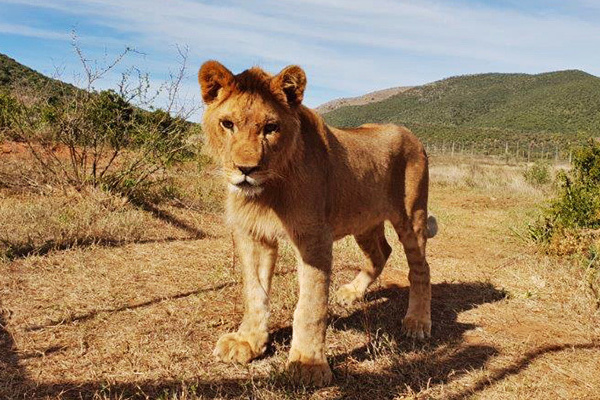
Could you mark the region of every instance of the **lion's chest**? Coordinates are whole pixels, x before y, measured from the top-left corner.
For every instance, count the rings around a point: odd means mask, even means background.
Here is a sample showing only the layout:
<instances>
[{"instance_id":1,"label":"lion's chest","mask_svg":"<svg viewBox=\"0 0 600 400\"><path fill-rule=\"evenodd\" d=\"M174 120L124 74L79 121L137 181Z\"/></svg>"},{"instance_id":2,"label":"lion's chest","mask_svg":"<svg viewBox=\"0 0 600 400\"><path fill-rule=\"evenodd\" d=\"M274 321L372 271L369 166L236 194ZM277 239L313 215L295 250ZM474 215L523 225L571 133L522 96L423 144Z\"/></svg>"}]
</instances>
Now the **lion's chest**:
<instances>
[{"instance_id":1,"label":"lion's chest","mask_svg":"<svg viewBox=\"0 0 600 400\"><path fill-rule=\"evenodd\" d=\"M231 200L226 203L226 216L228 224L237 229L244 231L257 237L264 237L270 239L283 238L287 236L285 229L280 219L274 211L270 208L259 204L238 202Z\"/></svg>"}]
</instances>

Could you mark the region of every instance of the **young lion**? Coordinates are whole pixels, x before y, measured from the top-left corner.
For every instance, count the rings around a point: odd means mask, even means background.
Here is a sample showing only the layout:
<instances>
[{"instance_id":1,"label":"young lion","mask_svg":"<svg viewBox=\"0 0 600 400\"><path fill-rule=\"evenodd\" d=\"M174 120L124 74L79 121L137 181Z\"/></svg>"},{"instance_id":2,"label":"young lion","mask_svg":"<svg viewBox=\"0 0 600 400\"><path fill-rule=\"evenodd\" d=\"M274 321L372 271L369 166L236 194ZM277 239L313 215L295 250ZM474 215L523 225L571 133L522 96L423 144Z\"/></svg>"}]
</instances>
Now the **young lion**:
<instances>
[{"instance_id":1,"label":"young lion","mask_svg":"<svg viewBox=\"0 0 600 400\"><path fill-rule=\"evenodd\" d=\"M305 72L299 66L288 66L275 77L256 67L235 75L217 61L208 61L200 68L199 77L204 104L203 126L209 148L222 164L229 190L226 202L226 217L234 232L235 243L243 266L245 314L237 332L224 335L218 341L214 353L222 361L246 363L264 353L268 338L269 295L279 238L288 238L295 249L298 261L299 298L294 315L293 332L288 368L294 378L304 384L324 385L329 383L332 376L326 357L325 339L333 241L352 234L367 258L367 262L355 279L337 290L337 300L346 304L362 298L367 288L380 274L392 250L384 236L384 221L390 221L402 242L408 260L410 288L408 309L403 321L403 329L408 336L420 338L430 335L430 272L425 256L426 240L437 231L434 217L427 217L428 180L428 161L422 145L411 132L400 126L370 124L351 129L338 129L327 126L319 115L301 104L306 84Z\"/></svg>"}]
</instances>

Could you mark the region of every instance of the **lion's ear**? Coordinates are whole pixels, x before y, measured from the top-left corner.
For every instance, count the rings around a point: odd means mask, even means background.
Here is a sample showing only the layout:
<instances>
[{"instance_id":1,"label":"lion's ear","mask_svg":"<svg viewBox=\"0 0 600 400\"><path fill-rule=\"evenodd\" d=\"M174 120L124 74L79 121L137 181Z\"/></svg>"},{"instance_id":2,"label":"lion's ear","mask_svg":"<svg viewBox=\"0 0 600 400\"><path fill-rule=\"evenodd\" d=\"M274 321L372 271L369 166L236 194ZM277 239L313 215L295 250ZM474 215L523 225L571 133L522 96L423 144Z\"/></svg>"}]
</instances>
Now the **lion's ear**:
<instances>
[{"instance_id":1,"label":"lion's ear","mask_svg":"<svg viewBox=\"0 0 600 400\"><path fill-rule=\"evenodd\" d=\"M292 65L283 69L278 75L273 78L272 84L274 90L281 90L285 95L289 104L292 105L299 105L302 101L307 81L305 73L298 65Z\"/></svg>"},{"instance_id":2,"label":"lion's ear","mask_svg":"<svg viewBox=\"0 0 600 400\"><path fill-rule=\"evenodd\" d=\"M228 69L218 62L213 60L211 60L204 63L201 67L198 74L198 78L201 88L202 97L205 103L210 103L216 99L221 89L233 84L234 80L234 76Z\"/></svg>"}]
</instances>

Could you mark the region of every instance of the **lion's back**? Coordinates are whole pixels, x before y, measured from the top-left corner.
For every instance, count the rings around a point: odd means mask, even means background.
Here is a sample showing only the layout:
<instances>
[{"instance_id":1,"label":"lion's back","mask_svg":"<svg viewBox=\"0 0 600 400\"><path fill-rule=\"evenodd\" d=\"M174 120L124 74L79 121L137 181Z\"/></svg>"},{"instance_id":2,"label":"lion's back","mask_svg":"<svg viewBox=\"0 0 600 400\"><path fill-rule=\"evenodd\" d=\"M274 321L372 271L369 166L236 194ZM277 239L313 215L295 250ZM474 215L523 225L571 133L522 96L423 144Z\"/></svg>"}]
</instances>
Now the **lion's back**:
<instances>
[{"instance_id":1,"label":"lion's back","mask_svg":"<svg viewBox=\"0 0 600 400\"><path fill-rule=\"evenodd\" d=\"M365 152L371 155L367 158L376 157L381 157L385 159L401 157L410 158L416 153L423 153L423 147L420 141L410 130L403 126L394 124L383 124L367 123L355 128L333 128L332 132L340 142L348 154L358 153L362 156Z\"/></svg>"}]
</instances>

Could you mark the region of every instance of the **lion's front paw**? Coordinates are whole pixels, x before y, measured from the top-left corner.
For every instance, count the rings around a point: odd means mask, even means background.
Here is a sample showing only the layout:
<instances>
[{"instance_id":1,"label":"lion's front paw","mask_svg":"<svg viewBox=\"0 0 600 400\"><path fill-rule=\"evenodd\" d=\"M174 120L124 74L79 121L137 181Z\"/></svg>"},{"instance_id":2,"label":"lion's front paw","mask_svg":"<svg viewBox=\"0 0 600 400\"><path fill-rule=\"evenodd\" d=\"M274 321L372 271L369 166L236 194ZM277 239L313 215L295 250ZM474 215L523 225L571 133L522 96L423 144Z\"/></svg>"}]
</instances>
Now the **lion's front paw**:
<instances>
[{"instance_id":1,"label":"lion's front paw","mask_svg":"<svg viewBox=\"0 0 600 400\"><path fill-rule=\"evenodd\" d=\"M413 314L407 314L403 320L402 330L407 336L412 338L423 339L426 337L430 337L431 333L431 318L428 316L421 317Z\"/></svg>"},{"instance_id":2,"label":"lion's front paw","mask_svg":"<svg viewBox=\"0 0 600 400\"><path fill-rule=\"evenodd\" d=\"M288 362L287 369L293 381L303 385L320 387L328 385L332 379L332 372L327 362L322 362L314 364L302 363L300 361Z\"/></svg>"},{"instance_id":3,"label":"lion's front paw","mask_svg":"<svg viewBox=\"0 0 600 400\"><path fill-rule=\"evenodd\" d=\"M223 335L218 341L213 353L220 361L228 362L247 363L253 359L258 357L263 354L266 349L266 344L268 337L268 333L264 332L257 333L241 332L236 332Z\"/></svg>"},{"instance_id":4,"label":"lion's front paw","mask_svg":"<svg viewBox=\"0 0 600 400\"><path fill-rule=\"evenodd\" d=\"M362 299L364 295L364 292L357 289L351 282L340 287L336 292L336 299L339 304L346 306L350 305Z\"/></svg>"},{"instance_id":5,"label":"lion's front paw","mask_svg":"<svg viewBox=\"0 0 600 400\"><path fill-rule=\"evenodd\" d=\"M292 349L287 365L287 370L292 380L297 383L309 386L313 386L320 387L328 385L332 379L332 373L325 357L314 358L304 356Z\"/></svg>"}]
</instances>

